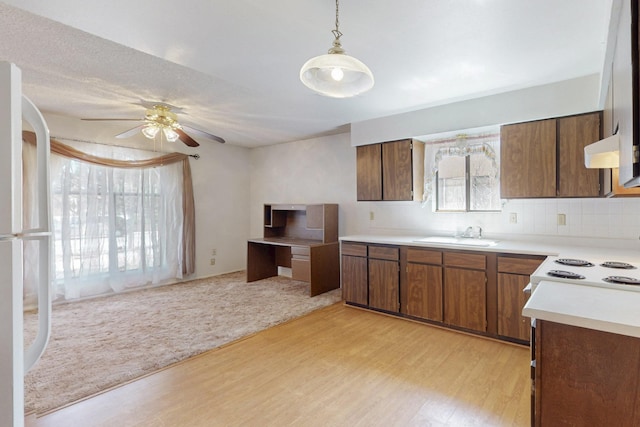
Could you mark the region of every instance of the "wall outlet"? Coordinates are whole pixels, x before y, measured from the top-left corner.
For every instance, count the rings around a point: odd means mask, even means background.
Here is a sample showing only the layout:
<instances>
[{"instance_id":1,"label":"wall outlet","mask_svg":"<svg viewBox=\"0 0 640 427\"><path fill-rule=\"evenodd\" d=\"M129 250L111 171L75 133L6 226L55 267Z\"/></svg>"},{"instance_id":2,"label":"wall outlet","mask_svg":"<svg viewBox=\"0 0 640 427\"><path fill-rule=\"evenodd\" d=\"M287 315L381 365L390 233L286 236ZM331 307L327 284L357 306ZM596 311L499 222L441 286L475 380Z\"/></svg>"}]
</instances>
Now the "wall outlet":
<instances>
[{"instance_id":1,"label":"wall outlet","mask_svg":"<svg viewBox=\"0 0 640 427\"><path fill-rule=\"evenodd\" d=\"M517 215L517 213L513 212L515 213L510 213L509 220L510 223L515 224L518 222Z\"/></svg>"},{"instance_id":2,"label":"wall outlet","mask_svg":"<svg viewBox=\"0 0 640 427\"><path fill-rule=\"evenodd\" d=\"M373 221L374 219L374 212L372 211L369 212L369 217L370 221Z\"/></svg>"},{"instance_id":3,"label":"wall outlet","mask_svg":"<svg viewBox=\"0 0 640 427\"><path fill-rule=\"evenodd\" d=\"M210 261L210 265L213 266L214 266L216 262L215 258L211 258Z\"/></svg>"},{"instance_id":4,"label":"wall outlet","mask_svg":"<svg viewBox=\"0 0 640 427\"><path fill-rule=\"evenodd\" d=\"M213 248L215 249L212 249L211 254L212 257L215 257L217 254L217 249Z\"/></svg>"},{"instance_id":5,"label":"wall outlet","mask_svg":"<svg viewBox=\"0 0 640 427\"><path fill-rule=\"evenodd\" d=\"M557 215L557 224L561 226L565 226L566 224L566 214L561 213Z\"/></svg>"}]
</instances>

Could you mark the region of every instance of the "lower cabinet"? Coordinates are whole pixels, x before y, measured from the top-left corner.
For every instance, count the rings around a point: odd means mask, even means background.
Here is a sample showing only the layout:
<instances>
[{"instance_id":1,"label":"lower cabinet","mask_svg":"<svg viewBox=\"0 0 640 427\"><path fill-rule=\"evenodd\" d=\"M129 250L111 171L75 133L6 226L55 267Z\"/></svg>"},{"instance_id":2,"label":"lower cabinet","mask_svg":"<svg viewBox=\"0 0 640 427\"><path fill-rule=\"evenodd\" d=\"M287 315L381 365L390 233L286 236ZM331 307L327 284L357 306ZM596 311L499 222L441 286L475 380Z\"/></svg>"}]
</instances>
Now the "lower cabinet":
<instances>
[{"instance_id":1,"label":"lower cabinet","mask_svg":"<svg viewBox=\"0 0 640 427\"><path fill-rule=\"evenodd\" d=\"M457 253L444 252L444 320L446 324L482 332L487 332L487 293L486 256L481 254Z\"/></svg>"},{"instance_id":2,"label":"lower cabinet","mask_svg":"<svg viewBox=\"0 0 640 427\"><path fill-rule=\"evenodd\" d=\"M343 298L346 303L383 311L418 320L423 320L524 344L528 342L530 326L528 318L524 318L521 313L527 297L522 290L529 282L529 277L543 260L543 256L508 254L463 250L449 250L436 248L386 245L343 241L341 245L342 255L341 269Z\"/></svg>"},{"instance_id":3,"label":"lower cabinet","mask_svg":"<svg viewBox=\"0 0 640 427\"><path fill-rule=\"evenodd\" d=\"M550 322L537 320L535 345L534 426L640 426L640 378L638 374L640 355L640 338Z\"/></svg>"},{"instance_id":4,"label":"lower cabinet","mask_svg":"<svg viewBox=\"0 0 640 427\"><path fill-rule=\"evenodd\" d=\"M391 312L399 312L399 247L372 245L348 242L343 242L341 246L342 254L342 282L343 298L346 302Z\"/></svg>"},{"instance_id":5,"label":"lower cabinet","mask_svg":"<svg viewBox=\"0 0 640 427\"><path fill-rule=\"evenodd\" d=\"M369 245L368 250L369 306L373 308L393 312L399 312L399 248L395 247L391 247L375 246Z\"/></svg>"},{"instance_id":6,"label":"lower cabinet","mask_svg":"<svg viewBox=\"0 0 640 427\"><path fill-rule=\"evenodd\" d=\"M401 294L401 313L411 316L439 322L443 322L443 286L442 251L414 248L407 248L406 286Z\"/></svg>"},{"instance_id":7,"label":"lower cabinet","mask_svg":"<svg viewBox=\"0 0 640 427\"><path fill-rule=\"evenodd\" d=\"M497 260L498 282L498 335L525 342L530 341L530 318L522 316L522 310L527 301L529 295L524 293L524 288L529 284L529 277L537 268L545 257L531 257L499 256Z\"/></svg>"},{"instance_id":8,"label":"lower cabinet","mask_svg":"<svg viewBox=\"0 0 640 427\"><path fill-rule=\"evenodd\" d=\"M355 243L341 243L341 250L342 254L341 261L341 268L342 290L343 299L347 302L362 305L368 305L368 278L367 255L367 245Z\"/></svg>"},{"instance_id":9,"label":"lower cabinet","mask_svg":"<svg viewBox=\"0 0 640 427\"><path fill-rule=\"evenodd\" d=\"M487 328L486 297L486 275L484 271L472 270L450 267L446 267L444 273L445 278L444 285L444 322L449 325L470 329L481 332L486 332Z\"/></svg>"}]
</instances>

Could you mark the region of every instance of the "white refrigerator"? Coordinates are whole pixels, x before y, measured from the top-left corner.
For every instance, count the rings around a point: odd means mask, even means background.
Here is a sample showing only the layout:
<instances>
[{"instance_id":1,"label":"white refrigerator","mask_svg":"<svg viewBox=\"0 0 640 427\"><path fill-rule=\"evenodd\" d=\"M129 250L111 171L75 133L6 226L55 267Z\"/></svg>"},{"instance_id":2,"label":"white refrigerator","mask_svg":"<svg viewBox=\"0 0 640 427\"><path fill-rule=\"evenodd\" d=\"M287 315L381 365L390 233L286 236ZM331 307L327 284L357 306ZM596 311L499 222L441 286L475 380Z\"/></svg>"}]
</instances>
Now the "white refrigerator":
<instances>
[{"instance_id":1,"label":"white refrigerator","mask_svg":"<svg viewBox=\"0 0 640 427\"><path fill-rule=\"evenodd\" d=\"M22 85L21 70L14 64L0 61L0 427L20 427L24 425L24 374L33 366L43 353L49 339L50 325L50 249L51 245L49 195L49 132L43 117L31 101L22 95ZM23 194L22 129L34 131L37 137L37 167L34 175L35 185L34 202L29 209L29 229L23 228ZM31 345L25 350L23 326L23 279L26 272L29 277L35 273L38 283L38 333ZM34 251L36 263L30 263L27 272L24 267L23 256L26 246L28 251Z\"/></svg>"}]
</instances>

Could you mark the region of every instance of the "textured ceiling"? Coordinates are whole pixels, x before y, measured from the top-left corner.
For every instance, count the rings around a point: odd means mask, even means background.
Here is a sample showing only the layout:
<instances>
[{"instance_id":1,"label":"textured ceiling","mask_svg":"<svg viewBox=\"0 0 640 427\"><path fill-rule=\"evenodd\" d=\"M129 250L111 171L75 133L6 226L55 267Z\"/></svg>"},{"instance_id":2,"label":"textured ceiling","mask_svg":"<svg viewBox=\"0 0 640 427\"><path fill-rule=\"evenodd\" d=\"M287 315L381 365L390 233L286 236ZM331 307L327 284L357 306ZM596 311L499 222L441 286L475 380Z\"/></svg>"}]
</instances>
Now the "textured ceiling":
<instances>
[{"instance_id":1,"label":"textured ceiling","mask_svg":"<svg viewBox=\"0 0 640 427\"><path fill-rule=\"evenodd\" d=\"M22 69L25 92L44 112L77 118L98 117L141 118L145 112L139 100L163 101L182 108L181 122L221 136L231 144L250 147L284 142L344 131L350 123L465 99L602 72L612 0L414 0L392 1L343 0L340 5L340 26L346 51L369 65L377 81L372 91L351 99L331 99L312 93L299 82L299 68L308 58L324 53L331 46L336 4L329 0L233 0L192 0L178 3L161 0L114 0L107 2L16 0L0 3L0 59L14 62ZM121 132L133 126L124 122L112 125Z\"/></svg>"}]
</instances>

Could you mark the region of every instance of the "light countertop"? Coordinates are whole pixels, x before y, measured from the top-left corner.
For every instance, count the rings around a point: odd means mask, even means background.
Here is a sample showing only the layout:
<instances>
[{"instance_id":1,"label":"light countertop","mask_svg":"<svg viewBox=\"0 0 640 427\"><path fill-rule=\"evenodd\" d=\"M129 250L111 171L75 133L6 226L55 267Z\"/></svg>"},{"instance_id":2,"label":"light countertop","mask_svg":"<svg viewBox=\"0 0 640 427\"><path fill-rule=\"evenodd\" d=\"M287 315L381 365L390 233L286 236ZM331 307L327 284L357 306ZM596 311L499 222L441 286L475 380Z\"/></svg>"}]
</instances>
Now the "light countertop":
<instances>
[{"instance_id":1,"label":"light countertop","mask_svg":"<svg viewBox=\"0 0 640 427\"><path fill-rule=\"evenodd\" d=\"M423 242L417 241L426 236L406 235L350 235L340 237L339 240L365 243L398 245L420 247L434 247L442 249L521 254L528 255L557 256L576 258L600 258L604 256L614 258L621 261L640 263L640 243L636 244L637 248L631 246L629 241L620 242L620 246L613 240L607 242L610 246L604 247L596 240L584 239L578 242L568 239L564 239L524 240L497 238L498 239L488 238L497 242L495 246L478 246L443 244L431 242Z\"/></svg>"},{"instance_id":2,"label":"light countertop","mask_svg":"<svg viewBox=\"0 0 640 427\"><path fill-rule=\"evenodd\" d=\"M538 285L526 304L522 314L537 319L608 332L636 337L640 337L640 292L629 291L549 281L542 281Z\"/></svg>"}]
</instances>

